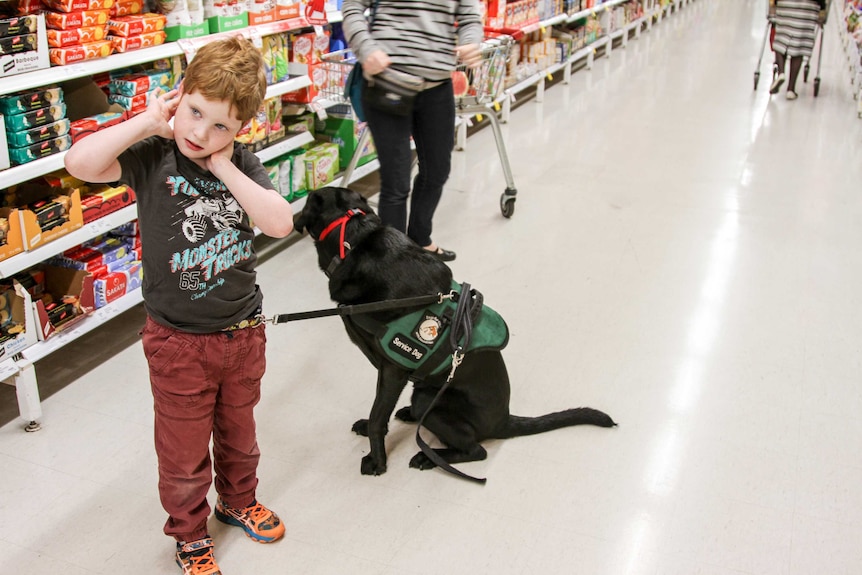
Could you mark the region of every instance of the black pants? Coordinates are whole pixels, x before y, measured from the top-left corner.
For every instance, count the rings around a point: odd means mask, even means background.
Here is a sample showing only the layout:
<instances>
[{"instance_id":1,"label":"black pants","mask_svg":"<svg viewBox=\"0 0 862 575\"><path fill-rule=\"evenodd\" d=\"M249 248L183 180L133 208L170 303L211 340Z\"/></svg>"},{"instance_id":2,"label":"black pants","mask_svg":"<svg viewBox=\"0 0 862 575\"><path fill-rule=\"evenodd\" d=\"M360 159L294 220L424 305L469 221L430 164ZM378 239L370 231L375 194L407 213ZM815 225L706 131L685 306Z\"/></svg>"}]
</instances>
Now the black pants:
<instances>
[{"instance_id":1,"label":"black pants","mask_svg":"<svg viewBox=\"0 0 862 575\"><path fill-rule=\"evenodd\" d=\"M363 106L379 158L381 186L378 212L382 222L404 232L422 247L431 245L432 220L450 172L454 135L455 108L451 80L419 93L410 116L398 116L375 110L363 102ZM413 192L410 198L410 212L408 221L407 199L410 195L412 158L410 143L411 134L416 145L419 171L413 183Z\"/></svg>"}]
</instances>

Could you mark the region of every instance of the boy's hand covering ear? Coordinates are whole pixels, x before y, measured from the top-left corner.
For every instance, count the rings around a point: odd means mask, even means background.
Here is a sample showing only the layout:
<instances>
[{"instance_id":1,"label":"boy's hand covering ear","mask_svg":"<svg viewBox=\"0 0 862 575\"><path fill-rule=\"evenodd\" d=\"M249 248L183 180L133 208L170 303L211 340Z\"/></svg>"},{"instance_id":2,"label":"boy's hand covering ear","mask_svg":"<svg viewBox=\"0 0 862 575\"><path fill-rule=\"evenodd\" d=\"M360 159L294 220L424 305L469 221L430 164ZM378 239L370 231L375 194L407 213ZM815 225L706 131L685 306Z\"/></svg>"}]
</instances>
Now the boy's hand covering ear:
<instances>
[{"instance_id":1,"label":"boy's hand covering ear","mask_svg":"<svg viewBox=\"0 0 862 575\"><path fill-rule=\"evenodd\" d=\"M149 117L154 135L169 139L174 139L173 130L169 123L173 117L177 109L182 94L181 90L175 90L162 94L151 100L145 112Z\"/></svg>"}]
</instances>

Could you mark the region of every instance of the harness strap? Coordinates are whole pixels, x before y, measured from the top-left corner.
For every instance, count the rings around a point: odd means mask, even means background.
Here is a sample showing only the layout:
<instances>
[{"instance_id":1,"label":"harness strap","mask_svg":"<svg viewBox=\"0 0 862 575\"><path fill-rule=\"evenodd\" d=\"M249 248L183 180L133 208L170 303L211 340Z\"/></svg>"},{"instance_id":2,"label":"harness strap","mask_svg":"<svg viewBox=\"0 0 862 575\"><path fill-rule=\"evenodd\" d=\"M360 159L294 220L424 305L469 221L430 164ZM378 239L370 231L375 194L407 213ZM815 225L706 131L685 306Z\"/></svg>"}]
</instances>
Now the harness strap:
<instances>
[{"instance_id":1,"label":"harness strap","mask_svg":"<svg viewBox=\"0 0 862 575\"><path fill-rule=\"evenodd\" d=\"M453 349L451 370L445 383L439 390L420 419L416 431L416 441L423 453L440 468L456 476L482 484L486 483L487 478L476 478L453 467L446 461L422 439L420 432L422 426L426 418L453 380L455 373L463 358L464 350L468 349L472 337L473 309L476 304L480 309L482 304L481 295L476 292L471 293L470 284L463 282L451 328L449 341ZM473 297L475 293L479 295L474 305Z\"/></svg>"}]
</instances>

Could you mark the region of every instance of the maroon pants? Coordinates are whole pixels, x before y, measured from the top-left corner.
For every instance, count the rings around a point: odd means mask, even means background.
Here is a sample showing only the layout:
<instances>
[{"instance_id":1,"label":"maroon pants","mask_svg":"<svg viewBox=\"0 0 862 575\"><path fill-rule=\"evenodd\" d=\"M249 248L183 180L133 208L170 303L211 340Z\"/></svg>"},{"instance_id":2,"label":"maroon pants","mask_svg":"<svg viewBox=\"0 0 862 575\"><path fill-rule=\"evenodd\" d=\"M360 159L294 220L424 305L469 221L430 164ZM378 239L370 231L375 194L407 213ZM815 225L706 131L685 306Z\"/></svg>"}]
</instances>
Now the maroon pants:
<instances>
[{"instance_id":1,"label":"maroon pants","mask_svg":"<svg viewBox=\"0 0 862 575\"><path fill-rule=\"evenodd\" d=\"M179 541L191 541L207 536L207 519L211 511L206 497L212 481L212 466L215 470L216 490L228 506L239 507L248 506L255 497L259 456L253 411L260 398L260 381L265 371L265 327L259 327L207 334L191 334L163 326L148 318L143 331L143 346L149 367L155 414L155 442L159 471L159 491L162 504L169 516L163 531ZM213 444L211 462L209 446L211 437Z\"/></svg>"}]
</instances>

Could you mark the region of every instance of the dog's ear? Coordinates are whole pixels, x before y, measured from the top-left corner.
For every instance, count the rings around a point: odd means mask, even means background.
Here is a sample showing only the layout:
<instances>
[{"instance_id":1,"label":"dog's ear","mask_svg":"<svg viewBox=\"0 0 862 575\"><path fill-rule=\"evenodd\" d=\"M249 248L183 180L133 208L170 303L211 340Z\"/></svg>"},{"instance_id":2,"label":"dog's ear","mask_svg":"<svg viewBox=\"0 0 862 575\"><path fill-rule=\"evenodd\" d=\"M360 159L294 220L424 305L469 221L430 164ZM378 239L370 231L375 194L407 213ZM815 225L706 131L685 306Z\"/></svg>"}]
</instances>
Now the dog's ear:
<instances>
[{"instance_id":1,"label":"dog's ear","mask_svg":"<svg viewBox=\"0 0 862 575\"><path fill-rule=\"evenodd\" d=\"M306 204L300 212L294 215L294 227L296 231L301 233L307 229L313 226L315 222L319 219L322 206L323 198L315 192L311 192L307 197Z\"/></svg>"}]
</instances>

